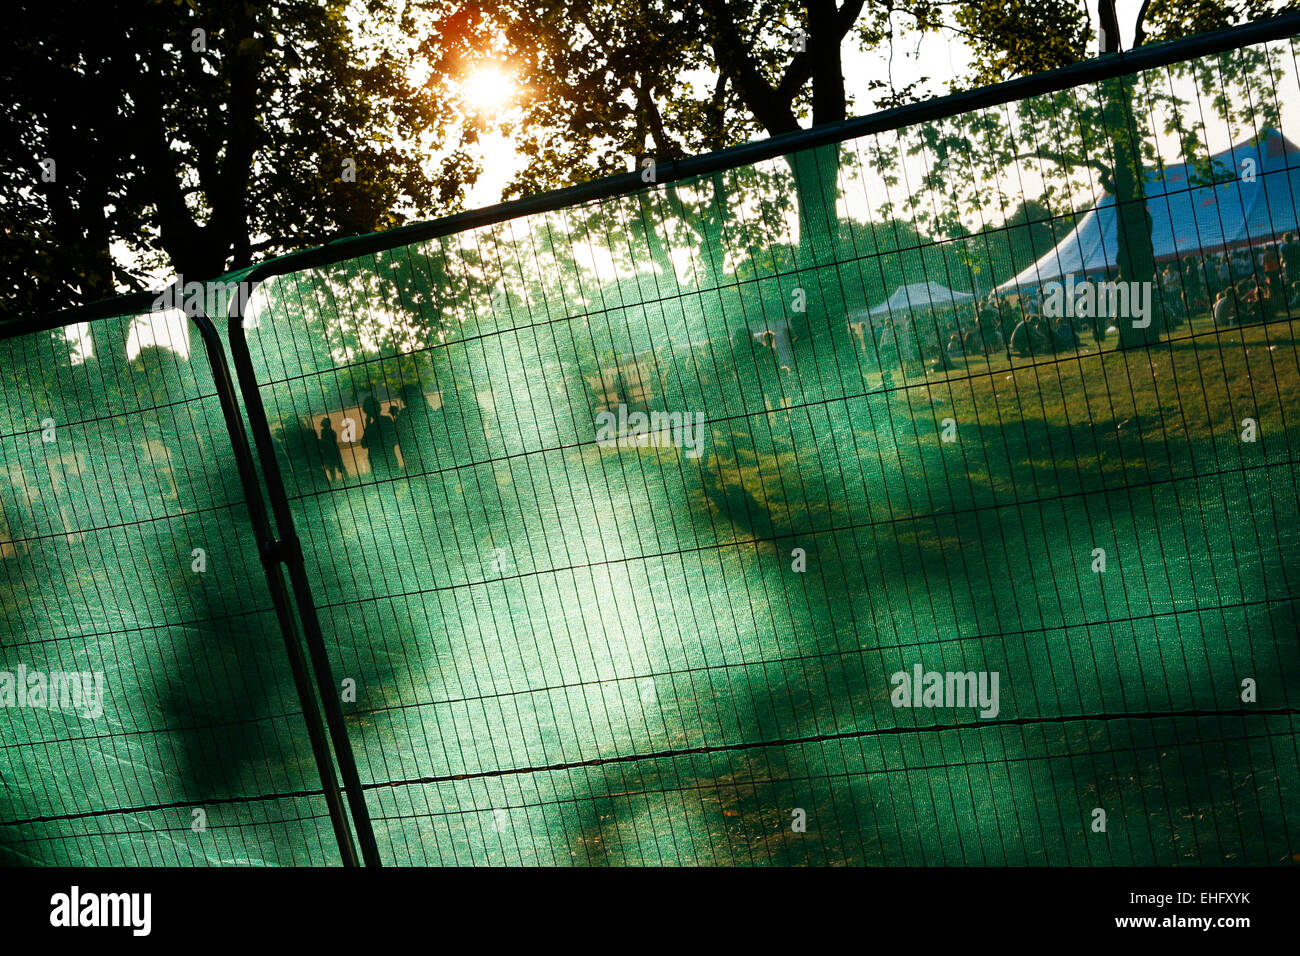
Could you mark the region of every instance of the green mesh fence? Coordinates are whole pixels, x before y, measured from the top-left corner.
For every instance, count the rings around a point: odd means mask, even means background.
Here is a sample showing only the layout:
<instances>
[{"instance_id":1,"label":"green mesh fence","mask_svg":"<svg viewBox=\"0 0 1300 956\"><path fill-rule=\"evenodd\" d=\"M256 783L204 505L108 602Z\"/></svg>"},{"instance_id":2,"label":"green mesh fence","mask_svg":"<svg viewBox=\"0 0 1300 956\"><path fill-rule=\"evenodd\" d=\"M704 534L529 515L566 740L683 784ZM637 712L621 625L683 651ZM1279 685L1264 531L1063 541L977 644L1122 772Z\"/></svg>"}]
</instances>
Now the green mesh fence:
<instances>
[{"instance_id":1,"label":"green mesh fence","mask_svg":"<svg viewBox=\"0 0 1300 956\"><path fill-rule=\"evenodd\" d=\"M1300 206L1300 78L1289 40L1064 91L269 277L254 292L241 323L358 763L383 861L410 864L1280 864L1297 858L1296 625L1300 516L1296 469L1300 247L1291 236ZM5 424L5 659L103 664L113 704L96 723L6 710L3 851L41 862L324 862L335 857L251 541L201 362L167 355L152 399L127 398L95 362L66 367L46 338L7 342ZM56 449L87 443L83 490L57 486L36 422L65 419ZM1044 284L1068 275L1112 296L1110 307L1059 315ZM1074 177L1066 212L1011 215L1068 161ZM153 490L146 441L171 464L178 490ZM190 572L190 548L207 548L208 573ZM1101 282L1139 282L1126 303ZM207 833L191 831L190 810L207 807ZM73 541L59 502L77 507ZM1225 117L1214 97L1239 89Z\"/></svg>"},{"instance_id":2,"label":"green mesh fence","mask_svg":"<svg viewBox=\"0 0 1300 956\"><path fill-rule=\"evenodd\" d=\"M184 326L158 326L159 340L126 363L126 342L142 328L135 315L75 327L0 342L4 400L0 405L0 639L4 652L1 676L0 861L11 864L180 865L324 863L338 859L251 530L220 409L201 349L189 360Z\"/></svg>"}]
</instances>

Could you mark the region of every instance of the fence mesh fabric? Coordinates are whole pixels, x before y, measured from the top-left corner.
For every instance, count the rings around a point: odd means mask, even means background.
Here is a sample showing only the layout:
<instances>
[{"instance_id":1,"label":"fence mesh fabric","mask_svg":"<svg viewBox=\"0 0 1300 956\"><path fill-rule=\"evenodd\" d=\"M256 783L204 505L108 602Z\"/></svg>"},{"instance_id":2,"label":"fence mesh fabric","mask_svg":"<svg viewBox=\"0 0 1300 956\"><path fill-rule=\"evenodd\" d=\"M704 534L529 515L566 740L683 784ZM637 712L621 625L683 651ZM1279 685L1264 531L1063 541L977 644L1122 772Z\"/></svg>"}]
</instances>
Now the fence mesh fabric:
<instances>
[{"instance_id":1,"label":"fence mesh fabric","mask_svg":"<svg viewBox=\"0 0 1300 956\"><path fill-rule=\"evenodd\" d=\"M1125 78L1136 127L1089 129L1117 90L1102 84L541 214L271 278L256 290L244 324L384 860L393 863L1276 864L1297 858L1296 621L1300 518L1296 471L1300 254L1283 240L1300 206L1300 154L1291 147L1300 92L1291 42ZM318 861L330 855L319 805L307 763L239 503L200 362L173 359L176 392L120 416L137 445L152 414L190 476L175 505L157 491L134 493L144 512L85 520L133 529L92 569L88 607L49 615L43 602L77 602L60 577L87 553L35 521L52 503L5 505L54 535L46 551L6 554L5 571L28 598L6 603L6 656L86 653L116 674L114 724L64 726L21 715L5 775L38 774L12 801L23 819L237 796L224 850L199 842L181 808L0 828L0 845L42 860L58 859L52 835L104 829L94 859ZM1200 176L1160 186L1176 254L1160 260L1152 294L1160 341L1128 349L1124 315L1038 327L1038 282L988 295L1056 248L1107 280L1131 253L1100 213L1005 217L1049 181L1047 153L1065 141L1094 201L1127 141ZM1063 124L1059 137L1028 147L962 225L944 220L960 183L979 182L988 131L1044 122ZM7 389L6 454L38 455L42 392ZM1215 119L1213 82L1253 68L1258 101L1243 118ZM1203 160L1231 146L1253 150L1258 180ZM52 755L99 772L50 784L34 765ZM1143 127L1172 108L1189 137ZM138 457L109 485L144 488ZM209 573L189 573L190 547L208 547ZM8 344L21 375L50 364L16 352Z\"/></svg>"},{"instance_id":2,"label":"fence mesh fabric","mask_svg":"<svg viewBox=\"0 0 1300 956\"><path fill-rule=\"evenodd\" d=\"M0 861L11 864L182 865L326 863L339 860L232 456L231 446L201 348L189 359L184 327L156 325L158 341L125 362L128 338L143 342L137 315L75 327L0 342L4 400L0 405L0 642L4 649L0 688Z\"/></svg>"}]
</instances>

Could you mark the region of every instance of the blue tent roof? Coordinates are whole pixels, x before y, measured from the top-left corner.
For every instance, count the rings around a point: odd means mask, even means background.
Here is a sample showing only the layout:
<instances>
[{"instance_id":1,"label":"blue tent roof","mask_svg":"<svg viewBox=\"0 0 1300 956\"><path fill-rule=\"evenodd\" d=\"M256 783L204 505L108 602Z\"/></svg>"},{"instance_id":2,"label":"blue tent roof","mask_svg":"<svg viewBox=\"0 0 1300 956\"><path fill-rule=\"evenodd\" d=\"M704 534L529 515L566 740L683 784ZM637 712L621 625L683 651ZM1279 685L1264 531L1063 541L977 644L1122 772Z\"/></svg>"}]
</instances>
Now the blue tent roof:
<instances>
[{"instance_id":1,"label":"blue tent roof","mask_svg":"<svg viewBox=\"0 0 1300 956\"><path fill-rule=\"evenodd\" d=\"M1215 179L1222 179L1224 169L1241 171L1247 158L1255 162L1255 182L1244 182L1240 176L1216 186L1188 184L1197 180L1189 163L1146 171L1147 205L1153 221L1153 245L1157 260L1266 241L1298 228L1297 211L1300 206L1300 149L1271 128L1250 140L1216 154ZM1100 273L1116 268L1117 220L1114 198L1108 194L1080 220L1074 231L1030 266L995 288L1000 292L1032 288L1069 275Z\"/></svg>"}]
</instances>

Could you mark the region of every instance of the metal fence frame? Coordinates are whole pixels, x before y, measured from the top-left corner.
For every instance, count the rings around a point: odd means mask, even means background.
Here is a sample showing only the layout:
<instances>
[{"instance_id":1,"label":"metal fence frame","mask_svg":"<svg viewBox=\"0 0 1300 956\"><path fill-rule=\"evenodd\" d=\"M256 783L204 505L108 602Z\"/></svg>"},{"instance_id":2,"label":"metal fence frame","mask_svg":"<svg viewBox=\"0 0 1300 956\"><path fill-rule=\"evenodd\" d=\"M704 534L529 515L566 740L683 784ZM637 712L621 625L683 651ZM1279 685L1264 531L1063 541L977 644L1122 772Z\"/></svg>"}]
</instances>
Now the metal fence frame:
<instances>
[{"instance_id":1,"label":"metal fence frame","mask_svg":"<svg viewBox=\"0 0 1300 956\"><path fill-rule=\"evenodd\" d=\"M226 321L233 376L218 329L209 315L192 315L212 372L263 566L285 644L331 820L344 865L381 865L362 785L336 692L332 669L244 327L243 307L249 296L233 296ZM658 163L655 180L647 184L637 172L607 177L565 189L364 236L338 239L311 249L291 253L217 279L245 282L248 294L267 279L565 207L657 189L667 183L712 174L806 150L1125 75L1300 34L1300 11L1206 34L1107 55L1048 72L749 143L704 155ZM143 292L0 324L0 340L149 311L160 293ZM300 640L305 640L308 654L304 657ZM287 589L280 565L288 572Z\"/></svg>"}]
</instances>

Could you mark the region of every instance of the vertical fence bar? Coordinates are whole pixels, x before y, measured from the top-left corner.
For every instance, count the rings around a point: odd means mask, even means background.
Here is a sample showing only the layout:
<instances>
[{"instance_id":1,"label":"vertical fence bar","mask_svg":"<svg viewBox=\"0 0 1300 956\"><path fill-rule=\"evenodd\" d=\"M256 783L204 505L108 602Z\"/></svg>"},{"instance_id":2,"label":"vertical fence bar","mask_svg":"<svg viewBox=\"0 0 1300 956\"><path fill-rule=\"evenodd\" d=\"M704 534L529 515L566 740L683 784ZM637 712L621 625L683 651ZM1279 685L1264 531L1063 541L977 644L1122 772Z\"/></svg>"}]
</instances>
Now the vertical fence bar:
<instances>
[{"instance_id":1,"label":"vertical fence bar","mask_svg":"<svg viewBox=\"0 0 1300 956\"><path fill-rule=\"evenodd\" d=\"M278 563L276 541L269 522L224 351L215 327L206 314L192 317L203 342L237 465L259 552L289 660L335 835L345 866L358 866L358 859L337 779L328 740L297 634L297 627Z\"/></svg>"},{"instance_id":2,"label":"vertical fence bar","mask_svg":"<svg viewBox=\"0 0 1300 956\"><path fill-rule=\"evenodd\" d=\"M243 326L243 310L248 296L234 296L230 309L228 336L237 379L262 469L262 474L280 539L273 558L285 564L314 671L318 689L364 862L368 866L382 865L355 759L337 693L337 685L323 639L323 634L303 559L290 508Z\"/></svg>"}]
</instances>

